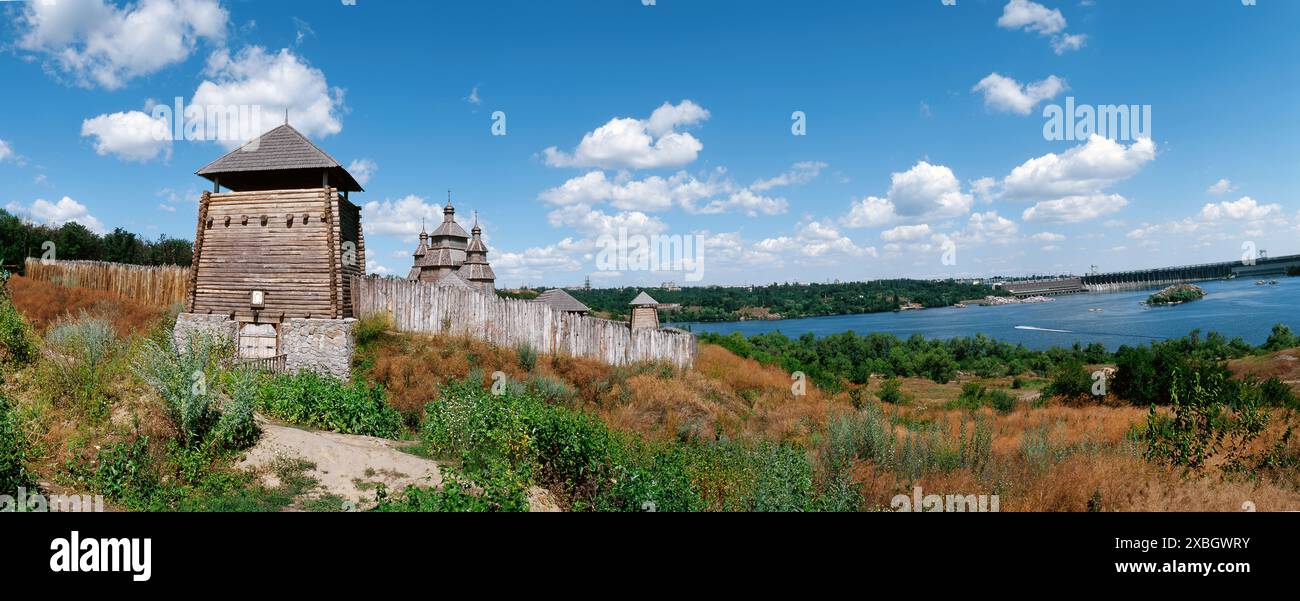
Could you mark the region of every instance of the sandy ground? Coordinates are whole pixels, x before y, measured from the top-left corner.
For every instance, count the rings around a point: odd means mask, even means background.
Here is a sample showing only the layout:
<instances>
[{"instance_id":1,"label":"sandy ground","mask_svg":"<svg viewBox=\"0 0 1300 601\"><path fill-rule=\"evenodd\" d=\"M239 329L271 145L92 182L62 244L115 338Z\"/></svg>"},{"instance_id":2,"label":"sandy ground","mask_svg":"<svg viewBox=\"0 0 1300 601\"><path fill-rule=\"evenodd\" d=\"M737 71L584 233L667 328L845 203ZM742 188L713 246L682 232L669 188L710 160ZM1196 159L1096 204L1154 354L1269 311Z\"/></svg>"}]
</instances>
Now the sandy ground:
<instances>
[{"instance_id":1,"label":"sandy ground","mask_svg":"<svg viewBox=\"0 0 1300 601\"><path fill-rule=\"evenodd\" d=\"M279 458L298 458L315 465L306 474L319 482L317 494L337 496L352 504L341 509L363 508L373 503L376 484L383 483L389 491L398 492L409 485L437 487L443 484L438 463L400 450L401 442L380 438L301 429L269 422L258 417L263 432L258 444L248 452L240 467L262 471L269 487L278 485L270 468ZM558 511L558 507L547 490L534 487L530 495L531 511Z\"/></svg>"}]
</instances>

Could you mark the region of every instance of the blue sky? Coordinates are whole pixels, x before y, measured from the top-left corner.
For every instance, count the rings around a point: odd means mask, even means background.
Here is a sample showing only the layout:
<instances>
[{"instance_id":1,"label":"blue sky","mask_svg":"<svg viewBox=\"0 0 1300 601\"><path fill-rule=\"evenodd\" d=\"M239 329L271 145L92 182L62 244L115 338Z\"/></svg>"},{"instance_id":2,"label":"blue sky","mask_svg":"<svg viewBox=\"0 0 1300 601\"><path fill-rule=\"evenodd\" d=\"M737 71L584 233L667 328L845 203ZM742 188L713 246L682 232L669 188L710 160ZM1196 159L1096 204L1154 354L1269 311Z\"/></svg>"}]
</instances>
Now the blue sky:
<instances>
[{"instance_id":1,"label":"blue sky","mask_svg":"<svg viewBox=\"0 0 1300 601\"><path fill-rule=\"evenodd\" d=\"M231 148L233 141L165 141L146 134L154 103L239 104L261 107L266 129L289 119L365 181L364 218L371 272L405 275L421 217L437 219L449 188L464 224L479 210L501 286L577 284L590 275L596 285L678 283L722 284L1078 272L1238 259L1246 244L1279 255L1300 252L1299 71L1300 3L1278 0L1107 1L901 0L807 2L640 0L474 2L283 0L61 0L0 3L4 23L0 43L0 205L38 222L79 221L93 227L192 238L198 193L207 187L193 172ZM603 269L596 261L603 238L623 232L688 237L703 245L701 280L682 272ZM1043 109L1070 98L1080 105L1150 105L1151 127L1144 137L1048 140ZM492 135L496 111L505 114L505 135ZM796 110L805 116L805 136L792 133Z\"/></svg>"}]
</instances>

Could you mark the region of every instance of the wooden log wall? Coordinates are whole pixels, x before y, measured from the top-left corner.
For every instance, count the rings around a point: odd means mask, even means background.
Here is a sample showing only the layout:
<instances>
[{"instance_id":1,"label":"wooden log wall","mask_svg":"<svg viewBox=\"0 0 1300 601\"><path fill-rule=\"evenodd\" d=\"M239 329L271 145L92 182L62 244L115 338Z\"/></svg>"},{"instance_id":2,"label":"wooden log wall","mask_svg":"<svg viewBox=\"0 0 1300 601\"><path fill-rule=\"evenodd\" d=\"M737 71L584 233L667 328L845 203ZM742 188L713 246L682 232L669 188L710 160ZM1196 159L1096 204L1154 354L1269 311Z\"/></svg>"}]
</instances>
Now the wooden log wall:
<instances>
[{"instance_id":1,"label":"wooden log wall","mask_svg":"<svg viewBox=\"0 0 1300 601\"><path fill-rule=\"evenodd\" d=\"M166 307L185 302L191 273L189 268L173 266L143 266L93 261L45 261L35 258L28 258L25 262L26 277L36 280L107 291L144 303Z\"/></svg>"},{"instance_id":2,"label":"wooden log wall","mask_svg":"<svg viewBox=\"0 0 1300 601\"><path fill-rule=\"evenodd\" d=\"M345 229L343 217L357 210L350 202L340 199L335 188L234 192L207 195L196 240L193 313L249 313L252 290L265 290L265 308L260 312L269 316L336 318L353 316L348 288L350 275L359 275L364 264L345 268L342 263L342 242L350 238L360 241L359 214Z\"/></svg>"},{"instance_id":3,"label":"wooden log wall","mask_svg":"<svg viewBox=\"0 0 1300 601\"><path fill-rule=\"evenodd\" d=\"M696 341L692 334L677 330L655 329L633 330L625 323L560 312L546 304L439 286L428 282L363 277L354 279L352 286L359 316L383 312L391 316L397 329L404 332L467 334L499 346L515 347L524 343L543 353L595 358L616 365L653 361L667 361L679 367L691 367L696 353Z\"/></svg>"}]
</instances>

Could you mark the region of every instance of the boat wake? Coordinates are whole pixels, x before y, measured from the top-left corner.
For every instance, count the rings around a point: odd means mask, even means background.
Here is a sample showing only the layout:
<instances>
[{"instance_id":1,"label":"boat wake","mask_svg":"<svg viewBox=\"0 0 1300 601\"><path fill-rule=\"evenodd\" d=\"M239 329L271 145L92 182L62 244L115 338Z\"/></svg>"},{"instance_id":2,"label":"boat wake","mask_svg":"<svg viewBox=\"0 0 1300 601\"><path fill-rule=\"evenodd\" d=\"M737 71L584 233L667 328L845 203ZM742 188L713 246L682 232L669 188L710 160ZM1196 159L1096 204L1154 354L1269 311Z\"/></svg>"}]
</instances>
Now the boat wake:
<instances>
[{"instance_id":1,"label":"boat wake","mask_svg":"<svg viewBox=\"0 0 1300 601\"><path fill-rule=\"evenodd\" d=\"M1068 330L1052 329L1029 326L1019 325L1014 328L1020 330L1040 331L1041 332L1062 333L1075 333Z\"/></svg>"}]
</instances>

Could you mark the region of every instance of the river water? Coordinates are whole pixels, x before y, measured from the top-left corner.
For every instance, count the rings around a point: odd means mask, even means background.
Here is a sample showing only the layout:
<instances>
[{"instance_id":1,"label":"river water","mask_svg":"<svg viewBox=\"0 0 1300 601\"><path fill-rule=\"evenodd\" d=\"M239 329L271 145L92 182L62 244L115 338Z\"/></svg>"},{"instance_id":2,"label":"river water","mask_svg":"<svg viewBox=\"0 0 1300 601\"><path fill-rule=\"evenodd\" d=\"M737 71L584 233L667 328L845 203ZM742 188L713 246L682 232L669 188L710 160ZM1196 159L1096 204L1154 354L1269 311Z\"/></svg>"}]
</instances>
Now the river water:
<instances>
[{"instance_id":1,"label":"river water","mask_svg":"<svg viewBox=\"0 0 1300 601\"><path fill-rule=\"evenodd\" d=\"M793 338L809 332L821 336L850 331L865 334L873 332L891 333L903 338L916 334L941 339L984 333L988 337L1037 349L1100 341L1112 351L1125 343L1130 346L1161 339L1179 338L1198 328L1204 333L1216 331L1230 338L1239 337L1256 346L1265 342L1273 325L1282 322L1300 333L1300 277L1278 278L1278 285L1257 286L1255 280L1240 279L1199 283L1208 295L1202 300L1177 306L1149 307L1141 304L1153 290L1100 294L1082 294L1055 297L1053 302L999 306L930 309L897 313L881 313L782 320L675 324L699 332L756 334L776 331Z\"/></svg>"}]
</instances>

